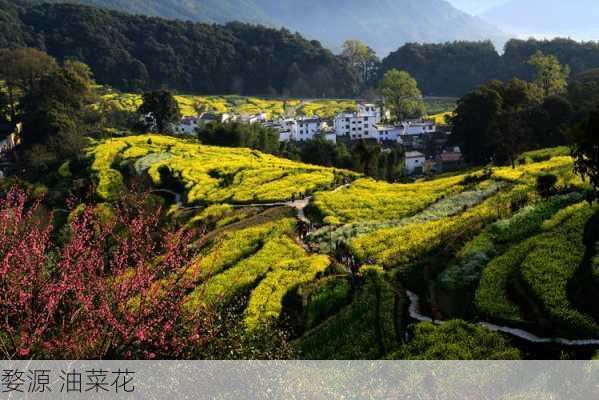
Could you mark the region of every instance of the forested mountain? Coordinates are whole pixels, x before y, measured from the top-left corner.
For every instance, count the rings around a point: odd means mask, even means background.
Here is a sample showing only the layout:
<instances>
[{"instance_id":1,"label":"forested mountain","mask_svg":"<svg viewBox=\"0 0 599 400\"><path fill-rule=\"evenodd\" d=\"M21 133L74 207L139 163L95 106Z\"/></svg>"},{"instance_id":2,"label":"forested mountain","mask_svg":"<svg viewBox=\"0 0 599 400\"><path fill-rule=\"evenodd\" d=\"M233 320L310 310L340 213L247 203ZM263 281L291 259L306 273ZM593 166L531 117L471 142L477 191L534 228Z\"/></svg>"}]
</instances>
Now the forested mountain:
<instances>
[{"instance_id":1,"label":"forested mountain","mask_svg":"<svg viewBox=\"0 0 599 400\"><path fill-rule=\"evenodd\" d=\"M477 86L493 79L507 80L516 77L528 80L532 79L533 69L527 62L530 57L538 51L557 56L562 64L569 65L573 76L586 70L599 67L599 43L589 42L578 42L568 39L540 40L521 40L513 39L508 42L502 55L497 53L490 42L460 42L441 44L407 44L401 47L383 60L382 73L392 68L406 70L417 79L424 95L453 96L460 96Z\"/></svg>"},{"instance_id":2,"label":"forested mountain","mask_svg":"<svg viewBox=\"0 0 599 400\"><path fill-rule=\"evenodd\" d=\"M508 37L491 25L481 20L456 9L444 0L373 0L369 1L355 0L209 0L72 0L80 3L115 9L132 13L205 22L225 23L235 21L261 23L297 31L309 38L318 40L336 51L346 39L361 39L383 56L404 43L411 42L441 42L457 40L483 40L490 39L501 45ZM63 0L50 0L56 3Z\"/></svg>"},{"instance_id":3,"label":"forested mountain","mask_svg":"<svg viewBox=\"0 0 599 400\"><path fill-rule=\"evenodd\" d=\"M137 16L85 6L69 4L45 4L20 8L5 3L0 18L6 21L0 30L0 47L30 46L39 47L60 60L75 58L90 65L98 82L126 90L150 89L165 86L175 90L203 93L268 94L283 94L306 97L339 97L348 95L349 72L341 59L322 47L319 42L307 40L284 29L279 30L233 22L225 26L169 20L153 17Z\"/></svg>"},{"instance_id":4,"label":"forested mountain","mask_svg":"<svg viewBox=\"0 0 599 400\"><path fill-rule=\"evenodd\" d=\"M596 24L599 17L599 8L596 0L575 0L571 1L555 0L511 0L505 4L502 4L481 14L481 17L510 33L526 37L530 36L543 37L565 36L583 40L599 39L599 29Z\"/></svg>"}]
</instances>

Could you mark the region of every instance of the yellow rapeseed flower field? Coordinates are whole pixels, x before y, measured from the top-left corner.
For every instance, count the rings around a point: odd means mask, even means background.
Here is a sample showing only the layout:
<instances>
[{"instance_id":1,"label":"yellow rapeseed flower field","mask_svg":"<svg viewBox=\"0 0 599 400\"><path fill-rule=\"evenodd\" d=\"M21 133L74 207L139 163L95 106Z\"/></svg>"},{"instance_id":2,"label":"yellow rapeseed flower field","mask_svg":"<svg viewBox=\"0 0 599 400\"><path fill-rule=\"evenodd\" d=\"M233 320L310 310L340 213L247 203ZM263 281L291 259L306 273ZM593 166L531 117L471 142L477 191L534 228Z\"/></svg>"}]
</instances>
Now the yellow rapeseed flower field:
<instances>
[{"instance_id":1,"label":"yellow rapeseed flower field","mask_svg":"<svg viewBox=\"0 0 599 400\"><path fill-rule=\"evenodd\" d=\"M92 169L99 179L98 194L103 198L109 200L116 198L122 188L123 178L119 171L123 163L131 162L148 174L156 186L164 186L165 174L180 183L186 190L187 203L259 203L283 201L304 196L317 190L331 187L340 177L357 175L347 171L304 164L245 148L225 148L210 146L205 146L193 141L160 135L140 135L105 140L94 144L89 148L88 155L93 158Z\"/></svg>"}]
</instances>

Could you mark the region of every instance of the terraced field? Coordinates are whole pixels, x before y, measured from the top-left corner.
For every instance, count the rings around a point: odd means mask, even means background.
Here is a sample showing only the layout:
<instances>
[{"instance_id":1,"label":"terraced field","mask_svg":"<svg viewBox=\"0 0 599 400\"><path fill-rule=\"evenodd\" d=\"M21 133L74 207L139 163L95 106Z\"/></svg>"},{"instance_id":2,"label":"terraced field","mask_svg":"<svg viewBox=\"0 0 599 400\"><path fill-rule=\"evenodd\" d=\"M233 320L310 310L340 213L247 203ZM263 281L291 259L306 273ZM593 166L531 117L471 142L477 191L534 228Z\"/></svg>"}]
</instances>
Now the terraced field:
<instances>
[{"instance_id":1,"label":"terraced field","mask_svg":"<svg viewBox=\"0 0 599 400\"><path fill-rule=\"evenodd\" d=\"M357 100L319 99L270 99L232 95L216 96L184 95L176 95L175 97L180 107L182 114L186 116L194 116L203 112L226 113L233 113L239 115L255 115L261 113L265 113L268 119L292 116L312 116L317 115L322 118L329 119L344 111L355 111L357 107ZM103 101L121 110L134 111L142 104L141 94L122 93L108 90L102 97ZM445 116L450 115L455 106L455 102L441 102L424 99L431 118L439 124L445 124Z\"/></svg>"},{"instance_id":2,"label":"terraced field","mask_svg":"<svg viewBox=\"0 0 599 400\"><path fill-rule=\"evenodd\" d=\"M197 205L187 211L187 224L204 226L209 230L204 241L197 243L198 257L187 277L197 286L186 298L189 312L205 307L218 313L232 305L242 305L240 322L247 333L279 328L287 330L301 358L516 358L522 355L506 337L475 324L483 320L498 322L542 335L573 338L599 338L599 315L592 299L599 283L596 263L599 238L594 219L598 209L584 202L586 185L572 173L572 161L562 148L524 154L517 169L498 167L404 184L391 184L362 178L350 172L297 163L249 150L203 146L194 142L154 135L140 135L94 143L89 150L91 168L98 178L98 194L107 200L118 195L119 186L134 175L146 177L153 186L181 192L186 203ZM442 328L409 319L407 290L420 294L424 314L436 308L436 319L449 315L470 321L452 321ZM296 204L288 201L310 195L314 196L305 213L314 225L303 242ZM557 175L559 184L551 196L541 198L536 189L537 176L549 173ZM463 297L467 304L458 315L437 300L437 291ZM451 335L451 347L433 346L431 341L440 335ZM403 345L406 336L414 339Z\"/></svg>"},{"instance_id":3,"label":"terraced field","mask_svg":"<svg viewBox=\"0 0 599 400\"><path fill-rule=\"evenodd\" d=\"M203 112L226 113L233 113L239 115L255 115L264 112L269 119L290 116L310 116L317 115L323 118L331 118L336 114L345 111L356 111L356 101L350 100L310 100L288 99L263 99L255 97L231 96L210 96L176 95L175 97L180 107L182 115L194 116ZM134 111L141 105L142 100L140 95L124 93L110 92L103 95L103 100L121 110Z\"/></svg>"},{"instance_id":4,"label":"terraced field","mask_svg":"<svg viewBox=\"0 0 599 400\"><path fill-rule=\"evenodd\" d=\"M241 204L286 201L294 198L298 199L318 190L333 187L337 181L358 176L351 172L299 163L243 148L234 149L204 146L194 142L158 135L141 135L102 141L91 146L88 154L92 159L92 170L98 177L97 191L99 196L108 200L118 197L123 185L123 172L133 170L139 175L147 175L155 186L184 190L187 204L207 204L224 203Z\"/></svg>"}]
</instances>

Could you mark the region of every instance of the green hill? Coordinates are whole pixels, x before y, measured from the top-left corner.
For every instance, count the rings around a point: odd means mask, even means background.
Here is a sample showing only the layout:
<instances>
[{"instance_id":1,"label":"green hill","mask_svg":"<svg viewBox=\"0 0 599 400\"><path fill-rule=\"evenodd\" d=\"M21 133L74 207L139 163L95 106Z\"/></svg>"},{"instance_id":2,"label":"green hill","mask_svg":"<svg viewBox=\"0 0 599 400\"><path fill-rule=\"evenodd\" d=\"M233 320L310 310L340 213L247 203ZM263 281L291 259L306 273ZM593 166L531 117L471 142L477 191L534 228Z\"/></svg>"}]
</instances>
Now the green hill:
<instances>
[{"instance_id":1,"label":"green hill","mask_svg":"<svg viewBox=\"0 0 599 400\"><path fill-rule=\"evenodd\" d=\"M97 81L124 90L137 91L164 87L189 93L294 96L340 98L349 96L350 75L345 63L317 42L307 40L286 30L239 23L221 25L187 22L127 14L120 12L73 4L43 4L18 8L14 6L0 9L0 19L7 20L9 29L0 28L0 46L13 47L25 46L41 48L59 60L78 59L91 67Z\"/></svg>"},{"instance_id":2,"label":"green hill","mask_svg":"<svg viewBox=\"0 0 599 400\"><path fill-rule=\"evenodd\" d=\"M79 3L115 9L132 13L205 22L224 23L232 21L259 23L275 26L282 26L322 42L333 49L339 49L341 44L348 39L361 39L382 55L386 54L406 42L441 42L457 40L481 40L490 39L500 44L505 41L505 35L489 24L477 18L458 10L443 0L378 0L366 2L358 0L344 1L337 0L329 1L309 0L300 2L291 0L171 0L77 0Z\"/></svg>"}]
</instances>

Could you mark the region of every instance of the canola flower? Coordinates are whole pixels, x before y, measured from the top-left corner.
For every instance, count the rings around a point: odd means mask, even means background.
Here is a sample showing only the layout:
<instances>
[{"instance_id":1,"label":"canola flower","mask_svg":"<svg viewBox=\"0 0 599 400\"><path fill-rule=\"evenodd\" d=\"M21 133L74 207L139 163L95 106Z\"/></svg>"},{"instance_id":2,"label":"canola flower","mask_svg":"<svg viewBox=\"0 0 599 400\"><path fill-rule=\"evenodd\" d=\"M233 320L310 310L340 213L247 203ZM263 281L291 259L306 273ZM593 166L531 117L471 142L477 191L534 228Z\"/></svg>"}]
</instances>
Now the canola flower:
<instances>
[{"instance_id":1,"label":"canola flower","mask_svg":"<svg viewBox=\"0 0 599 400\"><path fill-rule=\"evenodd\" d=\"M462 191L464 187L461 183L465 176L459 175L445 178L408 184L395 184L377 181L365 178L354 181L349 187L333 192L320 192L315 195L314 204L325 217L331 216L344 223L360 221L377 221L393 219L397 220L422 210L436 201L448 195Z\"/></svg>"},{"instance_id":2,"label":"canola flower","mask_svg":"<svg viewBox=\"0 0 599 400\"><path fill-rule=\"evenodd\" d=\"M266 276L252 292L245 313L245 323L248 329L252 330L262 326L267 326L278 319L283 309L283 299L286 294L300 285L313 281L317 276L325 271L330 264L330 259L325 256L319 255L292 260L286 260L278 262L275 266L273 271L268 273Z\"/></svg>"},{"instance_id":3,"label":"canola flower","mask_svg":"<svg viewBox=\"0 0 599 400\"><path fill-rule=\"evenodd\" d=\"M323 118L331 118L338 113L348 110L354 111L357 107L357 103L353 100L307 100L303 101L298 99L266 99L254 97L248 97L233 95L217 96L175 95L175 99L179 106L182 116L195 116L204 112L211 112L219 114L230 113L238 115L255 115L264 113L268 119L282 118L288 116L312 116L317 115ZM110 91L102 96L102 100L118 109L133 112L137 110L143 101L140 94L122 93Z\"/></svg>"},{"instance_id":4,"label":"canola flower","mask_svg":"<svg viewBox=\"0 0 599 400\"><path fill-rule=\"evenodd\" d=\"M201 203L205 204L224 203L259 203L284 201L305 196L317 190L331 187L339 177L357 175L352 172L300 163L244 148L225 148L201 145L193 141L158 135L139 135L101 141L90 148L89 154L93 159L92 169L99 178L98 193L101 197L108 200L117 198L123 182L122 177L117 168L123 163L132 162L139 173L146 172L156 186L163 186L165 176L177 180L186 190L188 204Z\"/></svg>"},{"instance_id":5,"label":"canola flower","mask_svg":"<svg viewBox=\"0 0 599 400\"><path fill-rule=\"evenodd\" d=\"M192 310L201 307L214 308L228 303L237 296L242 294L250 289L262 280L268 274L279 269L287 262L307 257L305 251L286 235L282 235L270 239L258 250L253 254L209 279L190 294L185 306Z\"/></svg>"}]
</instances>

